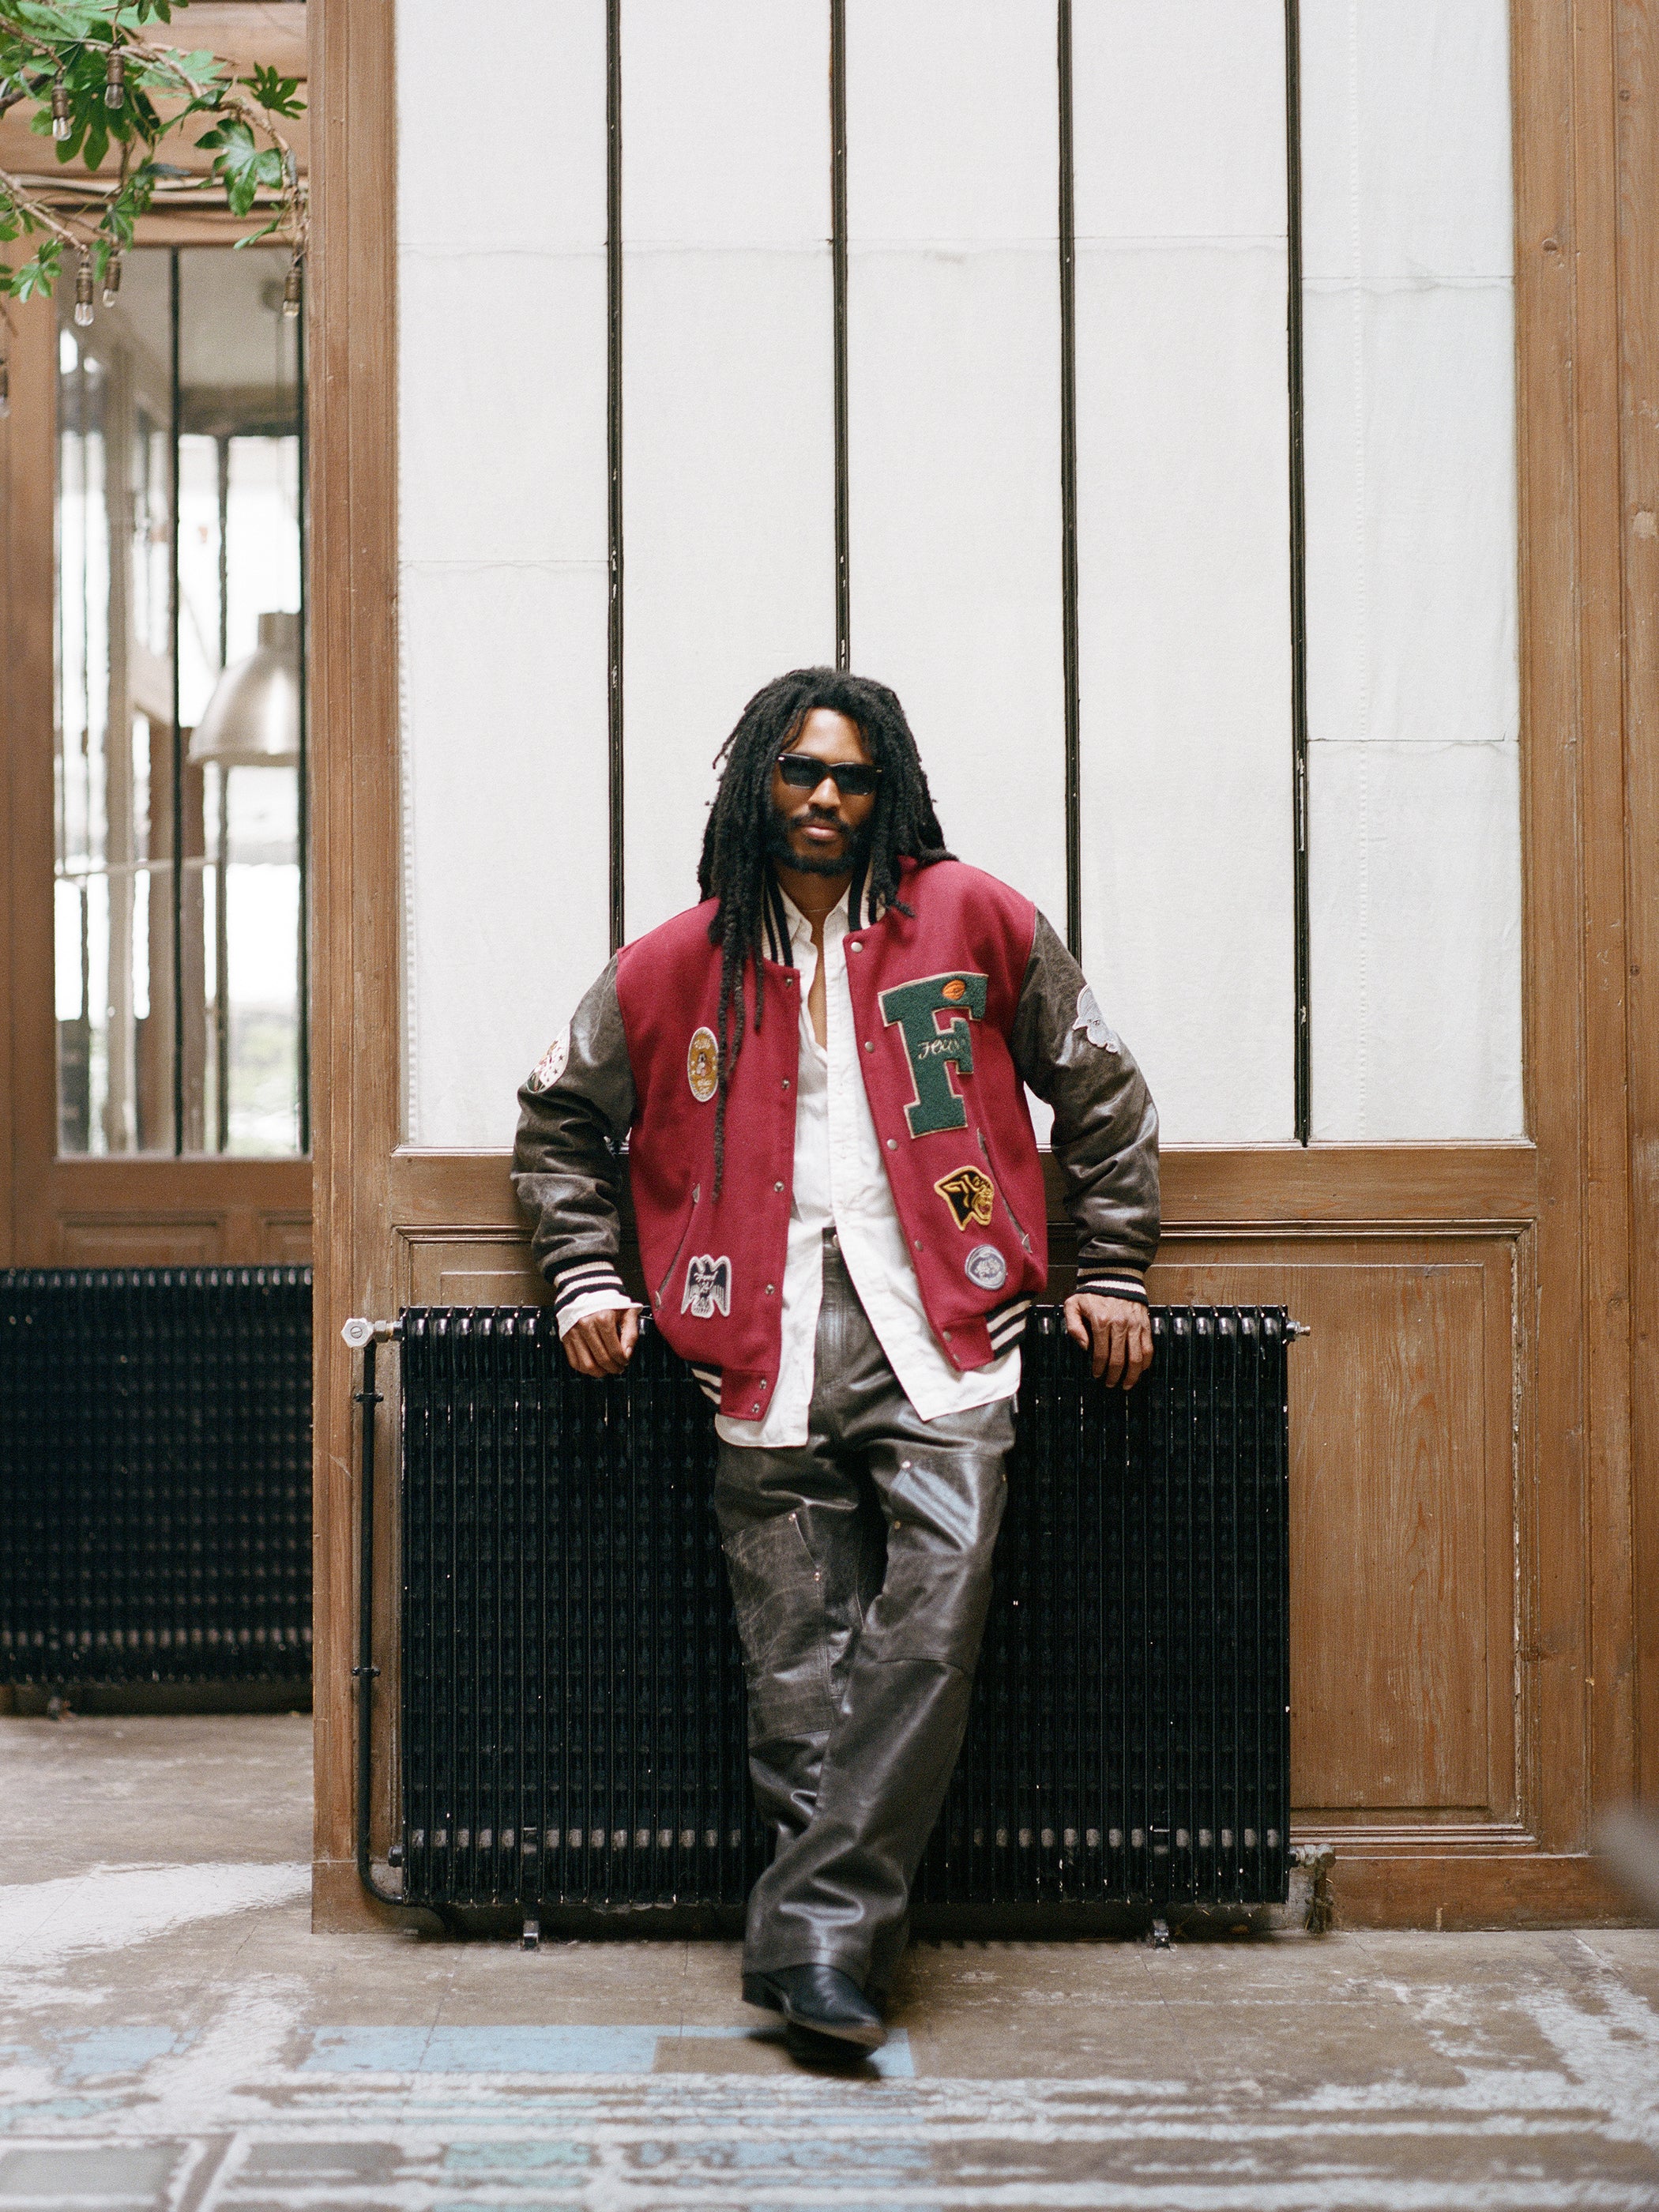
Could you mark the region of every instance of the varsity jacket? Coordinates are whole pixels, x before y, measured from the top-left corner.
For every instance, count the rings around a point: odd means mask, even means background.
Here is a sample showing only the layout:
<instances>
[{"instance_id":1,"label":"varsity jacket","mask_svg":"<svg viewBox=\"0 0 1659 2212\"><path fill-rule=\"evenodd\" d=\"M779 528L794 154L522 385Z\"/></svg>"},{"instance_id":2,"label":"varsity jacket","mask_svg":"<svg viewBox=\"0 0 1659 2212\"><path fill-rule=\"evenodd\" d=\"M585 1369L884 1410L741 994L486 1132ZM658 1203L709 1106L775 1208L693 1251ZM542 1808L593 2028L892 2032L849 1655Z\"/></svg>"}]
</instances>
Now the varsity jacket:
<instances>
[{"instance_id":1,"label":"varsity jacket","mask_svg":"<svg viewBox=\"0 0 1659 2212\"><path fill-rule=\"evenodd\" d=\"M955 860L921 868L905 861L898 906L861 915L855 882L845 957L867 1097L928 1319L946 1355L963 1370L984 1365L1004 1349L1048 1275L1045 1187L1023 1086L1054 1106L1053 1145L1079 1241L1078 1287L1145 1301L1144 1274L1159 1241L1157 1112L1133 1056L1107 1024L1079 966L1031 902L992 877ZM678 915L615 955L519 1094L521 1109L512 1172L517 1195L534 1217L532 1250L560 1304L620 1283L618 1192L624 1143L642 1267L653 1317L672 1346L705 1374L719 1370L720 1410L737 1420L762 1419L779 1370L781 1293L791 1205L800 989L780 904L768 915L766 957L744 970L744 1034L728 1081L720 1190L714 1171L720 951L708 934L718 908L712 900Z\"/></svg>"}]
</instances>

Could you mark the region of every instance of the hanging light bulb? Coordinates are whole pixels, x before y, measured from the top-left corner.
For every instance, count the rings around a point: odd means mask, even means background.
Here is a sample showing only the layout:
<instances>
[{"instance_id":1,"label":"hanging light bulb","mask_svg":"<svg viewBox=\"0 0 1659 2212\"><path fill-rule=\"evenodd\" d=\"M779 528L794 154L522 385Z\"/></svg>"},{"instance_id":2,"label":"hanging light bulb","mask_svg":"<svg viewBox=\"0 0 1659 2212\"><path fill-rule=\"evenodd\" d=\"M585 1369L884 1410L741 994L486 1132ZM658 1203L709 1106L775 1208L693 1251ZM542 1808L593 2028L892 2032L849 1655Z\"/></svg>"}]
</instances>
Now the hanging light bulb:
<instances>
[{"instance_id":1,"label":"hanging light bulb","mask_svg":"<svg viewBox=\"0 0 1659 2212\"><path fill-rule=\"evenodd\" d=\"M94 319L93 303L94 282L90 250L83 247L80 252L76 274L74 320L77 326L89 325Z\"/></svg>"},{"instance_id":2,"label":"hanging light bulb","mask_svg":"<svg viewBox=\"0 0 1659 2212\"><path fill-rule=\"evenodd\" d=\"M0 353L0 420L5 419L9 414L9 363L5 356Z\"/></svg>"},{"instance_id":3,"label":"hanging light bulb","mask_svg":"<svg viewBox=\"0 0 1659 2212\"><path fill-rule=\"evenodd\" d=\"M283 313L285 318L291 319L297 318L301 313L302 300L301 262L296 255L291 261L285 281L283 296Z\"/></svg>"},{"instance_id":4,"label":"hanging light bulb","mask_svg":"<svg viewBox=\"0 0 1659 2212\"><path fill-rule=\"evenodd\" d=\"M125 93L125 58L123 51L118 45L112 45L108 56L104 97L106 108L118 109L123 105Z\"/></svg>"},{"instance_id":5,"label":"hanging light bulb","mask_svg":"<svg viewBox=\"0 0 1659 2212\"><path fill-rule=\"evenodd\" d=\"M122 265L120 255L112 248L107 257L105 270L102 294L102 303L107 307L115 305L121 283Z\"/></svg>"},{"instance_id":6,"label":"hanging light bulb","mask_svg":"<svg viewBox=\"0 0 1659 2212\"><path fill-rule=\"evenodd\" d=\"M51 98L52 120L52 136L55 140L63 141L69 137L70 129L68 94L63 70L59 70L55 76Z\"/></svg>"}]
</instances>

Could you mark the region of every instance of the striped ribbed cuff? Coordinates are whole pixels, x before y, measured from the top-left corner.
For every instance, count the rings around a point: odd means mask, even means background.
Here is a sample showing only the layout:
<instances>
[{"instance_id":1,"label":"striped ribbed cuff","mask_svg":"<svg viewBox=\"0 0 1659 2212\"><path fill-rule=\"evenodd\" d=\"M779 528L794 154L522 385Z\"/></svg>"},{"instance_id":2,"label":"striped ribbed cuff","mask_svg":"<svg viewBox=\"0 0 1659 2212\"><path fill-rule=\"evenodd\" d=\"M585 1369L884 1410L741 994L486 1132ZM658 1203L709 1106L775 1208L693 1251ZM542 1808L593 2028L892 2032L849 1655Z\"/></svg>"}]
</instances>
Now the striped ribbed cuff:
<instances>
[{"instance_id":1,"label":"striped ribbed cuff","mask_svg":"<svg viewBox=\"0 0 1659 2212\"><path fill-rule=\"evenodd\" d=\"M988 1313L985 1317L993 1353L999 1356L1012 1348L1022 1336L1033 1302L1030 1297L1016 1299Z\"/></svg>"},{"instance_id":2,"label":"striped ribbed cuff","mask_svg":"<svg viewBox=\"0 0 1659 2212\"><path fill-rule=\"evenodd\" d=\"M1093 1268L1079 1266L1074 1287L1077 1293L1115 1297L1144 1304L1149 1304L1143 1279L1131 1272L1105 1268Z\"/></svg>"},{"instance_id":3,"label":"striped ribbed cuff","mask_svg":"<svg viewBox=\"0 0 1659 2212\"><path fill-rule=\"evenodd\" d=\"M556 1273L554 1309L562 1338L576 1322L595 1312L616 1310L633 1304L614 1265L606 1260L579 1261Z\"/></svg>"}]
</instances>

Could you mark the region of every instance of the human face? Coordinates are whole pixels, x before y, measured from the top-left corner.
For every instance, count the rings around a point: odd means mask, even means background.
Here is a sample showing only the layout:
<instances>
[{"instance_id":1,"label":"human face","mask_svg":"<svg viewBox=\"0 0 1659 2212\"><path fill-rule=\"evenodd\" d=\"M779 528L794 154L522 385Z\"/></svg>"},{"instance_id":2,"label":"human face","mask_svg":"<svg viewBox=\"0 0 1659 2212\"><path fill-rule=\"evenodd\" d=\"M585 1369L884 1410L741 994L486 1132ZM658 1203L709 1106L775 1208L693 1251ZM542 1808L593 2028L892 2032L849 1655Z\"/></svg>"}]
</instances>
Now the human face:
<instances>
[{"instance_id":1,"label":"human face","mask_svg":"<svg viewBox=\"0 0 1659 2212\"><path fill-rule=\"evenodd\" d=\"M803 791L787 786L775 763L772 778L773 854L780 867L805 874L835 878L849 877L865 842L863 834L876 805L875 795L843 794L828 773L812 789ZM836 710L817 707L808 713L787 752L830 764L869 762L872 757L855 723Z\"/></svg>"}]
</instances>

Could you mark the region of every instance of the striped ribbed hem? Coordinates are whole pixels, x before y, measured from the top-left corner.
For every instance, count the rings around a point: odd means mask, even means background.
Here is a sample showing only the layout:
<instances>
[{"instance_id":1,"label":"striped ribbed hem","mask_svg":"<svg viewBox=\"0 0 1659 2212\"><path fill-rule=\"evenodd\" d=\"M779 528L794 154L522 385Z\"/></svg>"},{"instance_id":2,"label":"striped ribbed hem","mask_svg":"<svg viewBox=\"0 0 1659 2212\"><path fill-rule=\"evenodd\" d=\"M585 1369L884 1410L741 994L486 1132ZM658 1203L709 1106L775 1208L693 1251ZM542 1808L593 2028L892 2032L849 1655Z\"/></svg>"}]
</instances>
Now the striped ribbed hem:
<instances>
[{"instance_id":1,"label":"striped ribbed hem","mask_svg":"<svg viewBox=\"0 0 1659 2212\"><path fill-rule=\"evenodd\" d=\"M598 1292L614 1293L621 1300L627 1301L628 1294L615 1265L605 1260L580 1261L556 1272L554 1279L556 1316L561 1314L577 1299Z\"/></svg>"},{"instance_id":2,"label":"striped ribbed hem","mask_svg":"<svg viewBox=\"0 0 1659 2212\"><path fill-rule=\"evenodd\" d=\"M1139 1276L1120 1271L1079 1267L1075 1285L1076 1292L1104 1297L1112 1297L1144 1304L1149 1304L1145 1283Z\"/></svg>"},{"instance_id":3,"label":"striped ribbed hem","mask_svg":"<svg viewBox=\"0 0 1659 2212\"><path fill-rule=\"evenodd\" d=\"M704 1395L718 1407L720 1402L722 1371L720 1368L694 1364L690 1367L692 1375Z\"/></svg>"},{"instance_id":4,"label":"striped ribbed hem","mask_svg":"<svg viewBox=\"0 0 1659 2212\"><path fill-rule=\"evenodd\" d=\"M1000 1355L1012 1347L1023 1334L1033 1302L1030 1297L1022 1297L994 1309L986 1316L986 1324L993 1352Z\"/></svg>"}]
</instances>

